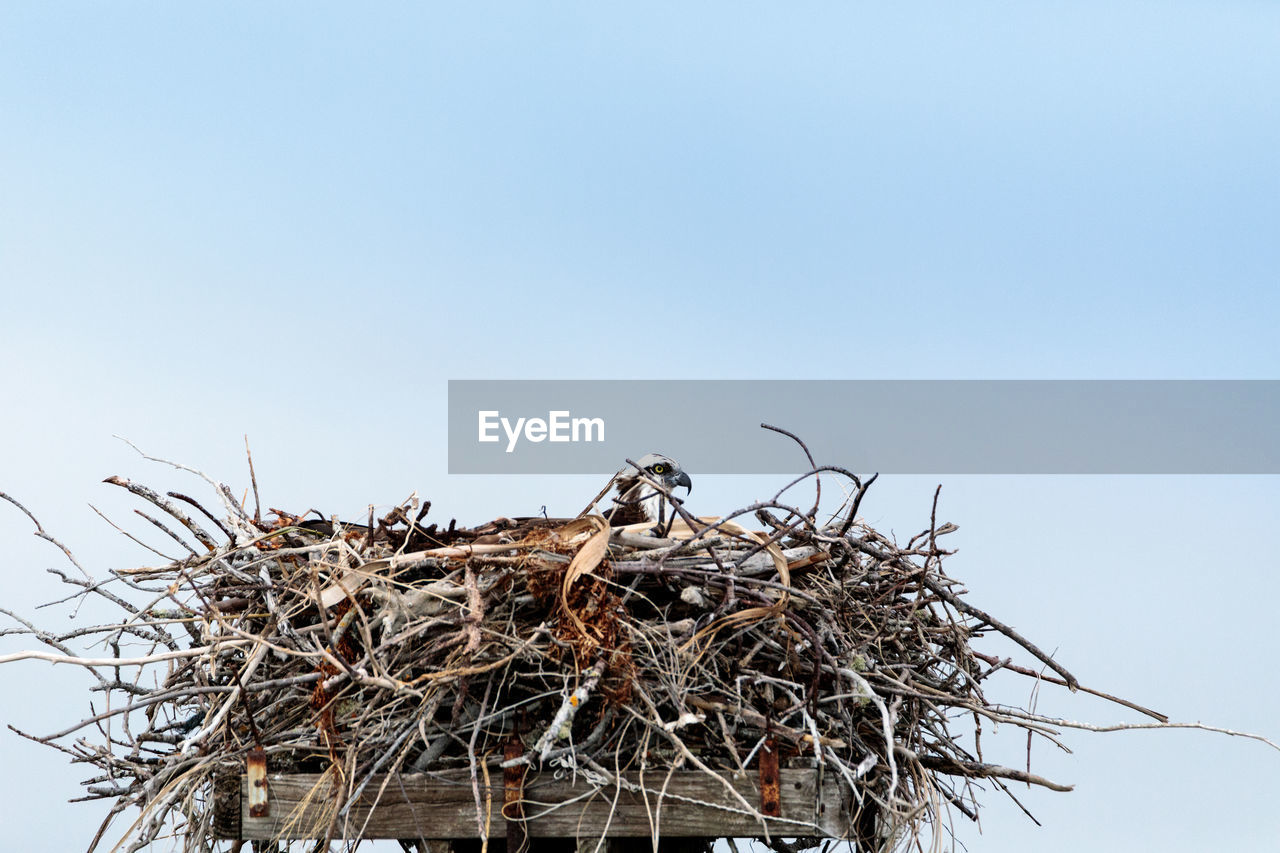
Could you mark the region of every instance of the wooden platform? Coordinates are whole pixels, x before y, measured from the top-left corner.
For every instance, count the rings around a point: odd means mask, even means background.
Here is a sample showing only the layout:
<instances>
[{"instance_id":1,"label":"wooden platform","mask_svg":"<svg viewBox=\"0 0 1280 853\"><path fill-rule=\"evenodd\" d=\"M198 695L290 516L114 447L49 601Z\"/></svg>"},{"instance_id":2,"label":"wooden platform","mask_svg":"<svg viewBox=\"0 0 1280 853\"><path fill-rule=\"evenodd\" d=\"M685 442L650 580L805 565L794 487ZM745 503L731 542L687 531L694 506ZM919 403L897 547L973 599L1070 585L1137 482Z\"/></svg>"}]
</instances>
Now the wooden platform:
<instances>
[{"instance_id":1,"label":"wooden platform","mask_svg":"<svg viewBox=\"0 0 1280 853\"><path fill-rule=\"evenodd\" d=\"M215 832L219 838L252 840L322 838L331 832L334 838L449 840L480 837L475 796L468 772L375 776L349 814L337 819L329 779L318 774L266 775L266 816L250 816L248 776L230 774L218 780L215 793ZM643 789L635 792L610 786L599 791L581 779L556 779L550 773L531 774L523 781L523 822L529 838L645 837L657 832L662 837L720 837L764 835L761 819L748 814L722 783L697 770L671 773L622 773L624 780ZM818 770L781 769L779 776L778 817L766 819L772 835L846 837L850 824L848 789L834 773L820 780ZM509 824L503 817L504 788L500 770L486 790L481 779L480 801L488 810L488 835L502 838ZM760 781L754 772L739 778L721 777L754 808L762 811Z\"/></svg>"}]
</instances>

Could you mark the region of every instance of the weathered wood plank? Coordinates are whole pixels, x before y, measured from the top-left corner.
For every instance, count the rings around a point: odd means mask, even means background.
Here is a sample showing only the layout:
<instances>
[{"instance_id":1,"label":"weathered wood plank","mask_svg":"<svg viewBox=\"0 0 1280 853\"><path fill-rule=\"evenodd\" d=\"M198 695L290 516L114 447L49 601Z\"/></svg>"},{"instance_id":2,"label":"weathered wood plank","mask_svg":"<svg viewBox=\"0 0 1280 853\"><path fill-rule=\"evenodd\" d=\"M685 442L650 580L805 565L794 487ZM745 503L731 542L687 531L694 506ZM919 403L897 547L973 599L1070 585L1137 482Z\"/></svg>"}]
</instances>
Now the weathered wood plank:
<instances>
[{"instance_id":1,"label":"weathered wood plank","mask_svg":"<svg viewBox=\"0 0 1280 853\"><path fill-rule=\"evenodd\" d=\"M655 820L663 837L715 837L762 835L761 820L744 812L721 784L698 771L677 771L667 781L665 773L648 773L643 778L644 795L610 787L598 791L581 780L555 780L551 774L530 774L525 782L523 803L528 834L533 837L649 837ZM455 839L479 837L475 801L468 773L455 771L447 774L406 774L392 778L374 808L378 789L386 776L375 777L349 815L333 823L333 837ZM268 775L268 815L254 818L249 814L248 779L244 774L229 780L239 791L238 803L224 795L216 798L220 811L213 824L220 837L249 839L322 838L329 831L335 809L329 777L316 774ZM843 788L830 773L819 790L817 771L804 769L780 770L780 818L767 818L771 833L844 837L849 827L849 808ZM488 834L501 838L505 833L502 778L491 779L492 809L488 819ZM758 811L761 800L759 780L753 772L740 779L724 777ZM625 773L624 779L639 786L640 773Z\"/></svg>"}]
</instances>

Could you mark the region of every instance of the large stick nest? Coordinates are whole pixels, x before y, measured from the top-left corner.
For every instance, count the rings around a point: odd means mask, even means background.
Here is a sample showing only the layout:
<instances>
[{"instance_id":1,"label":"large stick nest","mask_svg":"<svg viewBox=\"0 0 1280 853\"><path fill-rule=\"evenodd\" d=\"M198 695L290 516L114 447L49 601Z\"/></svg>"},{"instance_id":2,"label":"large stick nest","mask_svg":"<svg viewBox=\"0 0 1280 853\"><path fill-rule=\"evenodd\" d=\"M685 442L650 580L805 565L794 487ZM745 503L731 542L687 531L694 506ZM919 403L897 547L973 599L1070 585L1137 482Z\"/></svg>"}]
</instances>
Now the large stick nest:
<instances>
[{"instance_id":1,"label":"large stick nest","mask_svg":"<svg viewBox=\"0 0 1280 853\"><path fill-rule=\"evenodd\" d=\"M196 540L187 557L164 566L116 572L111 588L64 576L127 611L119 623L95 628L113 659L83 662L96 675L95 717L41 740L55 745L97 768L86 798L116 798L113 813L140 808L124 846L133 850L172 834L185 850L212 850L210 785L216 774L242 771L249 751L263 749L272 772L330 772L340 783L339 817L376 774L484 767L497 773L518 740L516 764L569 768L605 786L627 769L753 772L766 741L786 766L817 767L850 788L862 844L901 842L932 826L949 806L974 817L978 779L1012 779L1066 789L1027 773L987 763L953 728L995 723L1044 731L1041 717L986 701L982 680L1001 667L1076 687L1073 677L1013 629L967 603L958 582L944 574L942 538L956 527L936 522L901 546L856 519L867 485L838 468L811 471L789 486L838 483L847 498L833 518L786 503L788 491L715 520L681 514L669 530L614 528L594 513L574 519L503 518L472 528L425 523L429 505L413 499L362 526L277 510L250 515L224 486L214 484L223 512L207 512L194 499L111 478L175 519L183 535L152 519L176 541ZM970 643L993 629L1021 645L1040 673L974 650ZM75 654L56 635L38 633L61 652ZM317 834L344 832L338 818Z\"/></svg>"}]
</instances>

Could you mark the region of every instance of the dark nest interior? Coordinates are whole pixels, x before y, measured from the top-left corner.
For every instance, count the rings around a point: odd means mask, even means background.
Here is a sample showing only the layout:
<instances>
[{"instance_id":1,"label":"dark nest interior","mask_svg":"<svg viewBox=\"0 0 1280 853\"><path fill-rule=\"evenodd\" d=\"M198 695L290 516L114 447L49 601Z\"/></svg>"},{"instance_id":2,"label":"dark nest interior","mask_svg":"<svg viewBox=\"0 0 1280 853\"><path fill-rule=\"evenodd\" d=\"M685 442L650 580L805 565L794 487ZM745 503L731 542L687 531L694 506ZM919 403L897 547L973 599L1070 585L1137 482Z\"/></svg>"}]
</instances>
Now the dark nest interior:
<instances>
[{"instance_id":1,"label":"dark nest interior","mask_svg":"<svg viewBox=\"0 0 1280 853\"><path fill-rule=\"evenodd\" d=\"M358 798L378 797L388 774L424 774L471 781L479 834L502 836L481 784L515 770L565 773L611 793L631 771L644 770L659 788L668 769L755 778L762 760L816 771L846 792L848 839L860 849L905 848L946 830L947 812L975 818L980 795L1016 782L1068 789L1026 771L985 762L975 730L998 725L1052 734L1047 718L986 699L983 679L1000 669L1077 689L1076 679L1024 636L968 602L962 584L944 573L944 538L957 528L934 517L921 533L900 544L862 523L857 512L870 484L839 468L818 467L774 495L717 518L694 518L675 500L668 530L641 525L613 529L593 510L575 518L499 518L472 528L438 522L416 498L357 525L274 509L251 512L226 486L207 479L213 500L161 493L117 477L107 480L138 495L149 521L189 553L166 565L113 572L105 583L67 571L64 581L121 609L118 622L64 632L19 627L90 672L93 716L38 739L93 768L83 799L110 799L121 851L163 842L185 851L238 850L242 843L217 838L212 791L219 775L240 774L255 754L273 774L324 774L331 780L324 820L297 833L320 841L282 841L278 849L350 849L363 830L349 815ZM793 851L825 842L816 826L795 820L767 836L775 849ZM1026 653L1022 664L975 649L982 636L1001 632ZM714 805L759 818L763 805L712 785ZM837 512L819 515L814 484L845 499ZM98 659L72 648L73 638L95 638Z\"/></svg>"}]
</instances>

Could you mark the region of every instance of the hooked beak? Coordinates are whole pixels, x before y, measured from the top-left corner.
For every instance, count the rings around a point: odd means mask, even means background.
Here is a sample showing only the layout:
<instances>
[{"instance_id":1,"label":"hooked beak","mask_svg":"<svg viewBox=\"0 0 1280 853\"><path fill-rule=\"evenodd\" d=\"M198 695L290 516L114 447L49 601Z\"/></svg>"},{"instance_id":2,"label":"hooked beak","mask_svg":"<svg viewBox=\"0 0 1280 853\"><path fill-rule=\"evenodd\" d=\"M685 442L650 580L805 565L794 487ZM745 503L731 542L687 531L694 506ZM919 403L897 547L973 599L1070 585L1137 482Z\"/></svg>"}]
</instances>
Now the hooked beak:
<instances>
[{"instance_id":1,"label":"hooked beak","mask_svg":"<svg viewBox=\"0 0 1280 853\"><path fill-rule=\"evenodd\" d=\"M684 471L680 471L678 475L673 479L671 487L680 486L684 486L687 490L687 494L692 492L692 486L690 477Z\"/></svg>"}]
</instances>

